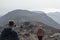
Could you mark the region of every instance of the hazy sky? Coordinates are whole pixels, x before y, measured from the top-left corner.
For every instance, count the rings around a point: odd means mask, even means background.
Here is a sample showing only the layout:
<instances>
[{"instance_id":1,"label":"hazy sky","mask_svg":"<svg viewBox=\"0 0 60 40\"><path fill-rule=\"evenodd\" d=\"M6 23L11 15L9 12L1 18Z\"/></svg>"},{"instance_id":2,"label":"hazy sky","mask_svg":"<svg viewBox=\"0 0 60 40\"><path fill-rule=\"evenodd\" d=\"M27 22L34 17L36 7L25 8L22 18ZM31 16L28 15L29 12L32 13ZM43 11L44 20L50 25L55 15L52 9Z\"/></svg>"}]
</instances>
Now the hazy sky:
<instances>
[{"instance_id":1,"label":"hazy sky","mask_svg":"<svg viewBox=\"0 0 60 40\"><path fill-rule=\"evenodd\" d=\"M31 10L36 11L41 11L41 10L45 12L50 12L59 11L60 13L60 0L0 0L0 15L6 14L8 12L12 10L19 9Z\"/></svg>"}]
</instances>

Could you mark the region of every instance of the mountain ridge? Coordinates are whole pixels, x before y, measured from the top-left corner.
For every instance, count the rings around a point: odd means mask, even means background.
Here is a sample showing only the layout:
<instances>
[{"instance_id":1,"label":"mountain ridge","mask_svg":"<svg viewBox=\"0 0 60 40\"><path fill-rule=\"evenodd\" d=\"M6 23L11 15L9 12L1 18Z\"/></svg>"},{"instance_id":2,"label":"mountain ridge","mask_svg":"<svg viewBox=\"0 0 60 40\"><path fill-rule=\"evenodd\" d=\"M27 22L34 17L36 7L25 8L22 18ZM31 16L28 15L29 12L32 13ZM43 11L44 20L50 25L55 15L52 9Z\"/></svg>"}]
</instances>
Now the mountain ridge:
<instances>
[{"instance_id":1,"label":"mountain ridge","mask_svg":"<svg viewBox=\"0 0 60 40\"><path fill-rule=\"evenodd\" d=\"M32 11L24 10L15 10L8 12L8 13L0 18L0 25L6 24L9 20L15 20L16 22L16 23L20 24L20 22L27 21L34 21L41 22L47 25L57 28L58 26L58 29L60 25L53 20L44 13L37 13Z\"/></svg>"}]
</instances>

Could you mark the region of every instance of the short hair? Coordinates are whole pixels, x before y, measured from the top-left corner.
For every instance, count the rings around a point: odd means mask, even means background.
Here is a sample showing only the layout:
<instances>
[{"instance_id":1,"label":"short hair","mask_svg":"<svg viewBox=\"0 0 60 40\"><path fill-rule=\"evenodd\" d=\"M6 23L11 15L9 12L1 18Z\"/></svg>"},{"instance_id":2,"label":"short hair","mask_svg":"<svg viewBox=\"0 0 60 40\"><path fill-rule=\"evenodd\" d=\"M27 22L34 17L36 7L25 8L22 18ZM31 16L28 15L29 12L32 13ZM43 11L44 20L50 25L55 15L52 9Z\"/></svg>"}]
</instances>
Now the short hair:
<instances>
[{"instance_id":1,"label":"short hair","mask_svg":"<svg viewBox=\"0 0 60 40\"><path fill-rule=\"evenodd\" d=\"M14 21L10 20L12 21L9 21L9 26L13 26L14 25Z\"/></svg>"}]
</instances>

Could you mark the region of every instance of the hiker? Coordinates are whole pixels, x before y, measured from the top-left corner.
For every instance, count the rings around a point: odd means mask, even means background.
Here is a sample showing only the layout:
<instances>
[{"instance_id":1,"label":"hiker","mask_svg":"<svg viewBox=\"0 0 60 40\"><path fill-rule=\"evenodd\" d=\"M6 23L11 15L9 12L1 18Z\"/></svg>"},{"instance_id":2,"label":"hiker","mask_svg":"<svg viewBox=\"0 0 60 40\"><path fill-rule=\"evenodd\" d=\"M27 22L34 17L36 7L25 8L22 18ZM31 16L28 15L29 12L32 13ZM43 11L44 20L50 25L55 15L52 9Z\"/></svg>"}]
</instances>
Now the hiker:
<instances>
[{"instance_id":1,"label":"hiker","mask_svg":"<svg viewBox=\"0 0 60 40\"><path fill-rule=\"evenodd\" d=\"M20 31L24 30L23 29L23 23L20 27Z\"/></svg>"},{"instance_id":2,"label":"hiker","mask_svg":"<svg viewBox=\"0 0 60 40\"><path fill-rule=\"evenodd\" d=\"M43 36L43 30L42 29L38 29L37 35L39 40L42 40Z\"/></svg>"},{"instance_id":3,"label":"hiker","mask_svg":"<svg viewBox=\"0 0 60 40\"><path fill-rule=\"evenodd\" d=\"M8 26L6 29L5 27L1 34L1 39L0 40L19 40L17 33L15 32L13 28L17 26L14 24L14 21L9 21Z\"/></svg>"},{"instance_id":4,"label":"hiker","mask_svg":"<svg viewBox=\"0 0 60 40\"><path fill-rule=\"evenodd\" d=\"M25 25L23 24L21 24L20 28L23 29Z\"/></svg>"}]
</instances>

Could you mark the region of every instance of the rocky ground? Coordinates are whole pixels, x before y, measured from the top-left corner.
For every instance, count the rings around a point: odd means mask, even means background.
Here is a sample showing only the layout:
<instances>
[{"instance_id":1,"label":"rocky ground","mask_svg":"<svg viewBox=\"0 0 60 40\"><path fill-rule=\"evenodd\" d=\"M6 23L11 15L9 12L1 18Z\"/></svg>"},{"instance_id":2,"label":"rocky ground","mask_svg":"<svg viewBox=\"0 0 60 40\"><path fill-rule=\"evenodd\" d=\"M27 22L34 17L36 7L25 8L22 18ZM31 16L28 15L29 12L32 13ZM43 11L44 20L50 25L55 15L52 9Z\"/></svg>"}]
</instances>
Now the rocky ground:
<instances>
[{"instance_id":1,"label":"rocky ground","mask_svg":"<svg viewBox=\"0 0 60 40\"><path fill-rule=\"evenodd\" d=\"M38 28L42 28L44 31L44 35L43 40L55 40L57 38L55 37L51 38L50 35L53 35L55 33L60 32L56 29L51 27L41 23L39 24L35 23L37 24L28 24L27 26L25 23L23 28L21 28L21 25L16 27L15 30L18 34L20 40L38 40L37 33ZM0 32L4 29L1 27L0 30Z\"/></svg>"}]
</instances>

